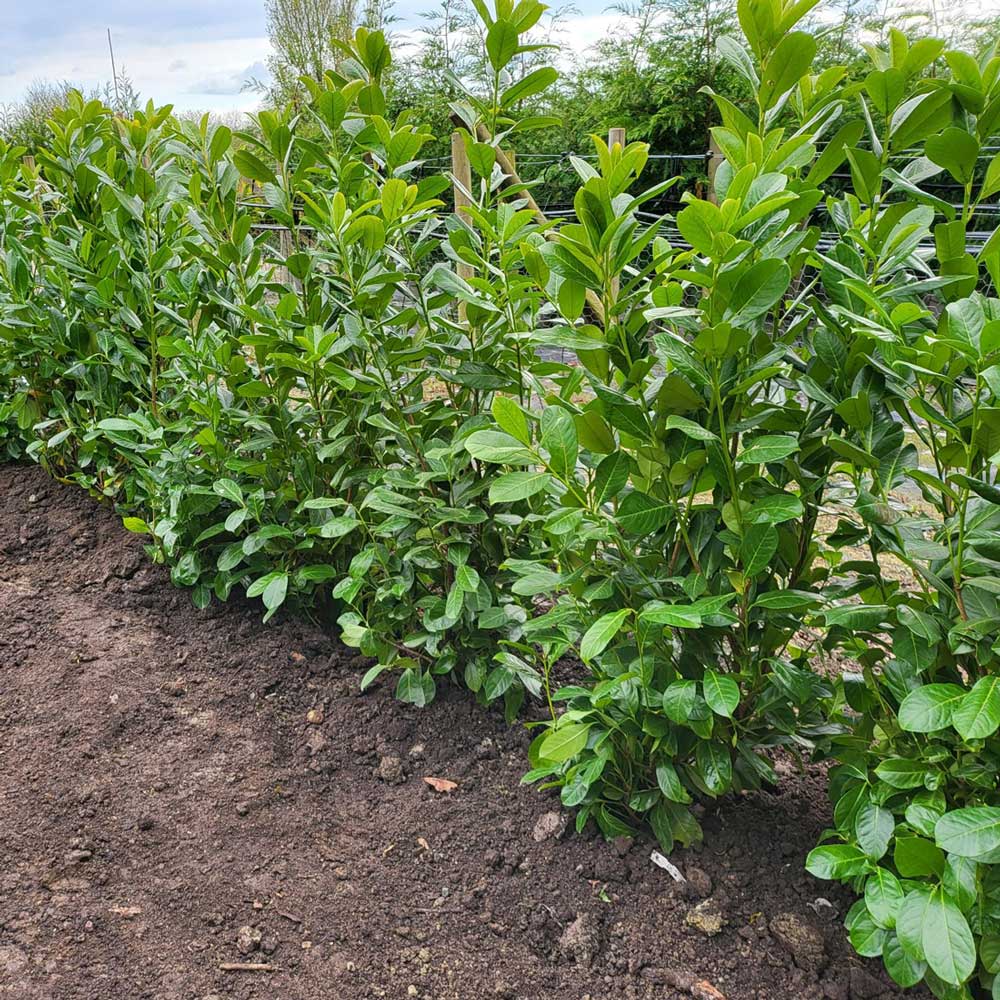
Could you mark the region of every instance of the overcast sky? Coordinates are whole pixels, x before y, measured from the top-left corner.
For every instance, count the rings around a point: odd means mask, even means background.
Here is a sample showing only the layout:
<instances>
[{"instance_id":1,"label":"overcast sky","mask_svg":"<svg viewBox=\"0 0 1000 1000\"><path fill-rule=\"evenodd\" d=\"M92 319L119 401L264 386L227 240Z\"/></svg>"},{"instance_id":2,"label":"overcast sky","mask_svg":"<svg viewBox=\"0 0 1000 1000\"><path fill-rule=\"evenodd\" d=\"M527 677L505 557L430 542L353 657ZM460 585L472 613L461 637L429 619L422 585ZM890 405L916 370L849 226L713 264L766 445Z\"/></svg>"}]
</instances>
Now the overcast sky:
<instances>
[{"instance_id":1,"label":"overcast sky","mask_svg":"<svg viewBox=\"0 0 1000 1000\"><path fill-rule=\"evenodd\" d=\"M178 110L248 110L256 106L257 96L242 89L248 77L263 77L269 48L265 27L264 0L0 0L0 103L16 101L33 80L68 80L87 89L111 80L106 30L112 31L118 68L125 68L144 100L174 104ZM580 51L610 30L615 16L604 12L613 0L572 0L579 13L565 39ZM394 30L404 33L419 22L418 12L435 6L436 0L398 0L393 10L401 20ZM969 3L996 7L999 0L958 0L950 9Z\"/></svg>"},{"instance_id":2,"label":"overcast sky","mask_svg":"<svg viewBox=\"0 0 1000 1000\"><path fill-rule=\"evenodd\" d=\"M68 80L89 89L111 79L106 30L111 28L118 70L125 69L144 99L173 104L180 110L197 109L220 111L253 109L257 96L242 89L247 78L264 76L269 44L266 36L264 0L0 0L0 103L16 101L33 80ZM577 26L590 42L598 37L611 18L601 14L606 0L576 0L575 7L598 16L583 16ZM419 23L418 12L435 6L435 0L401 0L393 10L400 17L399 32Z\"/></svg>"}]
</instances>

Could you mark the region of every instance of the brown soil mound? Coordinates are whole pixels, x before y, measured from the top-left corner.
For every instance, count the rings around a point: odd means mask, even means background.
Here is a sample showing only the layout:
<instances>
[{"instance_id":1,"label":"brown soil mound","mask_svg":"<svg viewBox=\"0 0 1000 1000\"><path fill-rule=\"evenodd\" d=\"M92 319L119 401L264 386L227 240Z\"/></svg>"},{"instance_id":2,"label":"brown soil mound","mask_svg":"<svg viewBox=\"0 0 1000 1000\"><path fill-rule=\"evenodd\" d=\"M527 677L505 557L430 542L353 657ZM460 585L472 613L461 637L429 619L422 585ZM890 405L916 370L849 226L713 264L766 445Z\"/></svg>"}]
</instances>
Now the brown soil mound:
<instances>
[{"instance_id":1,"label":"brown soil mound","mask_svg":"<svg viewBox=\"0 0 1000 1000\"><path fill-rule=\"evenodd\" d=\"M520 784L528 735L454 689L423 711L395 702L389 682L361 696L357 661L321 630L295 620L262 627L258 609L234 604L198 612L142 554L141 541L123 530L112 511L33 468L5 467L0 479L0 997L21 1000L361 1000L366 998L605 1000L687 997L736 1000L864 1000L902 996L877 965L851 957L840 922L850 897L803 873L803 858L828 820L821 773L789 776L782 791L729 800L705 816L706 848L673 856L689 881L681 886L649 860L652 845L562 833L557 798ZM427 776L456 783L451 792L432 789Z\"/></svg>"}]
</instances>

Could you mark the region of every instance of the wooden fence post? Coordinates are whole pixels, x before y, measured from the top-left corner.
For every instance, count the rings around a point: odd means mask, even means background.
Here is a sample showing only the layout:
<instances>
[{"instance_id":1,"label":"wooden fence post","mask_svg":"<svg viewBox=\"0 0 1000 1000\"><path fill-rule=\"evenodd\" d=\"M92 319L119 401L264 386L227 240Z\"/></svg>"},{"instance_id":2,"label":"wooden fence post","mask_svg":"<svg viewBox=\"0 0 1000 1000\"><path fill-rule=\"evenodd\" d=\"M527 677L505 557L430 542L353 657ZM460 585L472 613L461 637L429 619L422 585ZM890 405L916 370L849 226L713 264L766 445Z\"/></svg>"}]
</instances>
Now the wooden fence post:
<instances>
[{"instance_id":1,"label":"wooden fence post","mask_svg":"<svg viewBox=\"0 0 1000 1000\"><path fill-rule=\"evenodd\" d=\"M516 185L521 186L522 182L506 152L495 146L496 161L500 168L506 176L505 185ZM546 237L552 239L550 221L539 206L529 190L521 190L518 197L523 200L532 212L539 223L547 228ZM585 294L586 301L602 324L605 318L603 306L600 298L593 290L588 288ZM480 142L492 143L491 131L481 122L477 127L476 136Z\"/></svg>"},{"instance_id":2,"label":"wooden fence post","mask_svg":"<svg viewBox=\"0 0 1000 1000\"><path fill-rule=\"evenodd\" d=\"M471 192L472 186L471 166L462 134L457 130L452 133L451 146L454 204L456 214L460 214L462 209L471 204L471 200L467 192ZM458 262L458 275L466 280L474 274L472 266L463 262ZM467 220L469 214L465 213Z\"/></svg>"}]
</instances>

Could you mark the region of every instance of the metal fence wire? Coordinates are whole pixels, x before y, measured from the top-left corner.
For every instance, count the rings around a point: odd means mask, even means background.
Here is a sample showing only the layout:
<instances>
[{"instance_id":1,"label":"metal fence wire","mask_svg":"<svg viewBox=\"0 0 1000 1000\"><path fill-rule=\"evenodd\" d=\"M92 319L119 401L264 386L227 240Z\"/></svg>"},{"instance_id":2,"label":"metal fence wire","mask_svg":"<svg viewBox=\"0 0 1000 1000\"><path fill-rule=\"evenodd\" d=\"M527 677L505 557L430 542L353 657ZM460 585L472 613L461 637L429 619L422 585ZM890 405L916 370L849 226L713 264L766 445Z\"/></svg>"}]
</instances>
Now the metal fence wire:
<instances>
[{"instance_id":1,"label":"metal fence wire","mask_svg":"<svg viewBox=\"0 0 1000 1000\"><path fill-rule=\"evenodd\" d=\"M635 215L646 222L661 221L663 236L677 247L688 247L673 219L683 206L682 196L687 192L702 197L712 197L713 158L716 165L723 160L721 152L711 150L704 153L650 153L646 173L652 175L651 184L674 175L681 180L661 196L646 203ZM573 197L580 182L572 161L597 162L596 154L567 151L557 153L523 153L516 156L517 178L525 183L541 211L551 220L570 220L575 218ZM976 207L971 215L966 233L966 251L976 256L1000 225L1000 204L994 199ZM919 180L919 186L941 209L948 205L957 216L964 210L964 189L942 170ZM277 249L287 242L289 230L269 218L267 205L254 188L242 205L259 213L252 229L273 239ZM840 238L822 202L814 211L813 222L821 227L817 249L829 250ZM899 173L923 175L929 163L917 149L905 152L894 165ZM441 156L422 161L416 172L417 177L439 174L454 176L453 157ZM827 180L832 195L851 188L851 174L842 168ZM987 164L1000 152L1000 146L984 146L980 153L977 174L985 173ZM931 258L935 251L933 240L917 248L918 254ZM312 232L311 226L301 225L297 231L307 239Z\"/></svg>"}]
</instances>

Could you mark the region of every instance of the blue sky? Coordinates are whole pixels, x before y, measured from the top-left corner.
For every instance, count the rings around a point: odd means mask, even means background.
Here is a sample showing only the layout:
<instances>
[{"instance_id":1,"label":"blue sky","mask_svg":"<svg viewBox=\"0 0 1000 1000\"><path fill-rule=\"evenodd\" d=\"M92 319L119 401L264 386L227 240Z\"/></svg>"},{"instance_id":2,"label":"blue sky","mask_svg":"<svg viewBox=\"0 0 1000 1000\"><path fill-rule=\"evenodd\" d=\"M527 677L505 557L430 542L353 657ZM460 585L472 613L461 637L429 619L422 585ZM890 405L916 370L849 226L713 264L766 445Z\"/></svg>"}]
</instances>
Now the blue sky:
<instances>
[{"instance_id":1,"label":"blue sky","mask_svg":"<svg viewBox=\"0 0 1000 1000\"><path fill-rule=\"evenodd\" d=\"M112 31L118 68L124 67L145 99L174 104L179 110L196 109L222 111L253 109L257 98L241 89L248 76L261 77L269 49L265 25L264 0L9 0L0 0L0 103L16 101L34 79L67 80L87 88L111 80L106 30ZM575 0L574 7L582 12L572 30L574 48L599 37L613 18L602 13L610 0ZM401 0L393 10L401 19L395 30L402 32L419 22L418 12L435 6L435 0Z\"/></svg>"}]
</instances>

